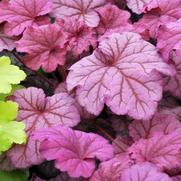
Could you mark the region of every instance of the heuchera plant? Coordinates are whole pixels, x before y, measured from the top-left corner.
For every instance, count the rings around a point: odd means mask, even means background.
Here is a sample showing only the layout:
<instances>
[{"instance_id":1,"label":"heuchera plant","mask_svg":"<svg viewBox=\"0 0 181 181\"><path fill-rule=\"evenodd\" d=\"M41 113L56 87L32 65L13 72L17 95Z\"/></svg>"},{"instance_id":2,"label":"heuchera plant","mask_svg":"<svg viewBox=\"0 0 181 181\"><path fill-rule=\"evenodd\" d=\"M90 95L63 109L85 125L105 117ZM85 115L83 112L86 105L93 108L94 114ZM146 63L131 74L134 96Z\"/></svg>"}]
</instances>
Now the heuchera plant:
<instances>
[{"instance_id":1,"label":"heuchera plant","mask_svg":"<svg viewBox=\"0 0 181 181\"><path fill-rule=\"evenodd\" d=\"M181 0L46 0L1 0L0 5L0 180L5 181L105 181L181 181L181 30Z\"/></svg>"}]
</instances>

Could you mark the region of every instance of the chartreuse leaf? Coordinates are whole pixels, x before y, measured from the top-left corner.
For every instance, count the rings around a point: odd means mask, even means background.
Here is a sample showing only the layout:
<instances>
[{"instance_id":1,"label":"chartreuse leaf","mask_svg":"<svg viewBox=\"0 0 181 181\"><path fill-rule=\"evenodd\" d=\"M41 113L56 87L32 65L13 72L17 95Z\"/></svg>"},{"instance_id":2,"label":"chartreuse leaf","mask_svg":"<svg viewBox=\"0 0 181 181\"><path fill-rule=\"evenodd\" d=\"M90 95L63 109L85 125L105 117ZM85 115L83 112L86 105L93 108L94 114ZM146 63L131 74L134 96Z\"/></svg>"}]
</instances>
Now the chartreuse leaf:
<instances>
[{"instance_id":1,"label":"chartreuse leaf","mask_svg":"<svg viewBox=\"0 0 181 181\"><path fill-rule=\"evenodd\" d=\"M24 129L25 129L25 125L21 122L14 121L15 117L16 118L18 111L18 104L10 101L5 102L1 101L0 102L0 152L8 150L11 146L13 142L14 143L20 144L25 143L26 139L26 135Z\"/></svg>"},{"instance_id":2,"label":"chartreuse leaf","mask_svg":"<svg viewBox=\"0 0 181 181\"><path fill-rule=\"evenodd\" d=\"M17 90L24 88L22 85L12 85L12 89L10 93L6 94L0 93L0 101L5 101L7 96L10 96L11 95Z\"/></svg>"},{"instance_id":3,"label":"chartreuse leaf","mask_svg":"<svg viewBox=\"0 0 181 181\"><path fill-rule=\"evenodd\" d=\"M12 84L18 84L23 80L26 78L26 74L16 66L10 64L10 58L5 56L1 57L0 58L0 93L4 93L5 94L10 93L12 88L11 85Z\"/></svg>"},{"instance_id":4,"label":"chartreuse leaf","mask_svg":"<svg viewBox=\"0 0 181 181\"><path fill-rule=\"evenodd\" d=\"M28 179L28 177L29 175L27 171L14 170L16 171L10 171L12 172L6 171L0 171L0 180L3 181L27 181Z\"/></svg>"}]
</instances>

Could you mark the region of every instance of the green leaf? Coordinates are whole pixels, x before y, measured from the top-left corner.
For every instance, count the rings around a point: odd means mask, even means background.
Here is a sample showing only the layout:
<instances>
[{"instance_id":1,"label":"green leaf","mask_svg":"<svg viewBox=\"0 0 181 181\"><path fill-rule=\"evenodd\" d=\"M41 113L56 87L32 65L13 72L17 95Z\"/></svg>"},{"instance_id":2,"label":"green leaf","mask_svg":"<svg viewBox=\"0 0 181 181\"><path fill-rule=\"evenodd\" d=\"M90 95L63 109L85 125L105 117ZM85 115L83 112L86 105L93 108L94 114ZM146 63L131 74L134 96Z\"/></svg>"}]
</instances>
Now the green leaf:
<instances>
[{"instance_id":1,"label":"green leaf","mask_svg":"<svg viewBox=\"0 0 181 181\"><path fill-rule=\"evenodd\" d=\"M0 171L0 181L27 181L28 179L29 174L28 173L27 171L21 171L18 170L14 171L9 171L11 172L5 171Z\"/></svg>"},{"instance_id":2,"label":"green leaf","mask_svg":"<svg viewBox=\"0 0 181 181\"><path fill-rule=\"evenodd\" d=\"M15 121L13 120L17 117L18 109L18 104L14 102L10 101L5 102L1 101L0 102L0 153L9 149L13 143L20 144L22 144L26 142L26 135L25 130L24 132L25 127L24 123Z\"/></svg>"},{"instance_id":3,"label":"green leaf","mask_svg":"<svg viewBox=\"0 0 181 181\"><path fill-rule=\"evenodd\" d=\"M24 86L20 85L12 85L12 89L10 93L6 94L0 93L0 101L4 101L7 99L5 98L11 95L17 90L24 88Z\"/></svg>"},{"instance_id":4,"label":"green leaf","mask_svg":"<svg viewBox=\"0 0 181 181\"><path fill-rule=\"evenodd\" d=\"M5 94L10 93L12 88L11 85L12 84L18 84L23 80L26 78L26 74L16 66L12 65L10 65L10 58L5 56L1 57L0 58L0 93L4 93Z\"/></svg>"},{"instance_id":5,"label":"green leaf","mask_svg":"<svg viewBox=\"0 0 181 181\"><path fill-rule=\"evenodd\" d=\"M5 122L14 120L17 116L18 110L18 104L14 102L10 101L4 102L5 101L0 101L0 122L5 121Z\"/></svg>"}]
</instances>

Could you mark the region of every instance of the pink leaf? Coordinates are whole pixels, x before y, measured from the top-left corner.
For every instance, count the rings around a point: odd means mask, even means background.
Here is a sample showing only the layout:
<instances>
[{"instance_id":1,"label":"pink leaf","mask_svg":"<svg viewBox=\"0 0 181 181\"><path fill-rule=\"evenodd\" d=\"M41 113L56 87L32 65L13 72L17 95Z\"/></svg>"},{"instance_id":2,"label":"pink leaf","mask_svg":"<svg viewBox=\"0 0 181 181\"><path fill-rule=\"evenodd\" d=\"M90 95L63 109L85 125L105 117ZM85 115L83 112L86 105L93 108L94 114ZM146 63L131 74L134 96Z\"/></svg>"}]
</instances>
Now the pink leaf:
<instances>
[{"instance_id":1,"label":"pink leaf","mask_svg":"<svg viewBox=\"0 0 181 181\"><path fill-rule=\"evenodd\" d=\"M176 70L176 75L172 76L166 78L165 83L166 83L164 89L165 91L169 91L172 95L177 97L177 98L181 99L181 57L178 56L177 51L173 51L175 52L172 52L172 61L174 64L174 66Z\"/></svg>"},{"instance_id":2,"label":"pink leaf","mask_svg":"<svg viewBox=\"0 0 181 181\"><path fill-rule=\"evenodd\" d=\"M96 9L102 6L106 3L106 0L67 0L53 0L54 5L53 16L54 16L58 18L75 17L82 21L87 25L91 27L96 27L99 23L100 19L98 14L96 11Z\"/></svg>"},{"instance_id":3,"label":"pink leaf","mask_svg":"<svg viewBox=\"0 0 181 181\"><path fill-rule=\"evenodd\" d=\"M95 50L93 54L80 60L71 67L67 80L67 84L68 90L71 90L77 86L77 96L79 103L91 113L97 115L101 112L105 103L115 113L121 115L127 114L138 119L146 119L153 115L157 105L157 101L161 100L162 88L160 85L160 76L153 70L157 70L166 74L172 74L172 69L165 63L162 60L159 56L154 46L143 40L141 38L137 33L126 32L121 34L115 33L100 43L99 48Z\"/></svg>"},{"instance_id":4,"label":"pink leaf","mask_svg":"<svg viewBox=\"0 0 181 181\"><path fill-rule=\"evenodd\" d=\"M69 92L68 93L66 82L62 82L64 83L60 83L56 88L54 92L55 92L55 94L61 93L65 93L69 94L70 97L74 99L74 104L79 112L80 116L82 117L80 118L87 119L93 119L95 116L87 112L86 109L81 106L80 105L77 101L76 98L75 91Z\"/></svg>"},{"instance_id":5,"label":"pink leaf","mask_svg":"<svg viewBox=\"0 0 181 181\"><path fill-rule=\"evenodd\" d=\"M16 46L14 42L15 42L16 38L12 37L10 37L4 34L4 33L1 29L0 27L0 52L4 50L12 51Z\"/></svg>"},{"instance_id":6,"label":"pink leaf","mask_svg":"<svg viewBox=\"0 0 181 181\"><path fill-rule=\"evenodd\" d=\"M156 38L158 34L160 26L177 20L181 17L181 0L169 1L171 0L152 0L151 2L147 4L146 9L148 12L148 13L144 15L142 19L141 18L137 24L136 22L136 26L138 30L138 32L143 33L147 31L149 32L149 37Z\"/></svg>"},{"instance_id":7,"label":"pink leaf","mask_svg":"<svg viewBox=\"0 0 181 181\"><path fill-rule=\"evenodd\" d=\"M100 22L98 27L96 29L98 33L98 34L102 35L107 32L108 34L109 30L111 33L112 31L116 32L120 32L121 29L126 29L127 25L128 27L130 26L129 22L130 14L128 11L122 10L120 9L116 6L108 4L108 5L105 6L99 9L100 18Z\"/></svg>"},{"instance_id":8,"label":"pink leaf","mask_svg":"<svg viewBox=\"0 0 181 181\"><path fill-rule=\"evenodd\" d=\"M113 150L112 146L108 142L108 141L98 135L91 133L87 133L79 131L75 131L67 127L59 126L60 127L55 127L47 129L43 129L34 133L34 138L41 141L40 151L43 156L48 160L55 160L55 166L62 171L67 171L71 177L78 177L82 176L86 178L90 177L93 172L95 168L95 157L101 161L109 160L113 155Z\"/></svg>"},{"instance_id":9,"label":"pink leaf","mask_svg":"<svg viewBox=\"0 0 181 181\"><path fill-rule=\"evenodd\" d=\"M144 12L144 8L146 4L147 5L151 0L127 0L127 6L135 13L140 14Z\"/></svg>"},{"instance_id":10,"label":"pink leaf","mask_svg":"<svg viewBox=\"0 0 181 181\"><path fill-rule=\"evenodd\" d=\"M33 27L29 28L24 32L23 36L17 43L17 49L19 52L23 52L28 53L24 58L24 62L27 66L33 70L37 70L41 67L47 72L51 72L55 70L56 69L58 65L64 65L65 61L65 57L66 51L64 45L66 41L65 39L66 39L64 35L61 30L60 26L56 24L50 24L52 25L47 25L39 27Z\"/></svg>"},{"instance_id":11,"label":"pink leaf","mask_svg":"<svg viewBox=\"0 0 181 181\"><path fill-rule=\"evenodd\" d=\"M172 179L167 175L166 174L159 171L158 170L154 165L145 162L145 163L132 166L132 167L124 171L123 172L120 181L152 181L172 181Z\"/></svg>"},{"instance_id":12,"label":"pink leaf","mask_svg":"<svg viewBox=\"0 0 181 181\"><path fill-rule=\"evenodd\" d=\"M130 164L129 158L128 155L124 154L121 154L117 155L113 158L108 161L101 163L98 170L95 172L94 173L90 179L90 181L120 181L120 177L123 170L129 168Z\"/></svg>"},{"instance_id":13,"label":"pink leaf","mask_svg":"<svg viewBox=\"0 0 181 181\"><path fill-rule=\"evenodd\" d=\"M82 22L78 21L78 19L74 17L70 18L66 18L63 22L62 20L59 21L60 25L63 30L68 36L67 40L68 42L68 50L72 52L73 54L73 55L77 56L83 53L84 51L88 51L91 45L95 48L97 43L96 34L93 28L91 28L86 25Z\"/></svg>"},{"instance_id":14,"label":"pink leaf","mask_svg":"<svg viewBox=\"0 0 181 181\"><path fill-rule=\"evenodd\" d=\"M147 120L134 120L129 126L129 132L134 141L137 141L142 138L147 139L153 136L158 133L163 134L168 134L173 132L179 129L181 129L181 124L176 118L174 115L169 115L162 113L156 113L151 119Z\"/></svg>"},{"instance_id":15,"label":"pink leaf","mask_svg":"<svg viewBox=\"0 0 181 181\"><path fill-rule=\"evenodd\" d=\"M173 50L178 48L176 47L181 47L177 45L181 44L181 26L181 21L176 21L178 22L173 22L161 27L159 33L158 38L158 42L157 46L160 50L164 59L167 60L169 59L169 55L172 51Z\"/></svg>"},{"instance_id":16,"label":"pink leaf","mask_svg":"<svg viewBox=\"0 0 181 181\"><path fill-rule=\"evenodd\" d=\"M176 107L171 109L166 109L162 110L163 113L168 115L172 115L176 117L176 119L180 121L181 123L181 107L179 106Z\"/></svg>"},{"instance_id":17,"label":"pink leaf","mask_svg":"<svg viewBox=\"0 0 181 181\"><path fill-rule=\"evenodd\" d=\"M41 128L45 128L50 127L54 125L64 125L72 127L78 124L80 120L78 112L76 108L73 104L73 99L64 93L57 94L51 97L45 97L43 90L31 87L32 88L18 90L14 93L13 100L17 102L20 108L18 118L18 120L22 120L26 125L26 132L28 136L28 140L26 145L16 145L8 152L8 156L10 157L12 162L16 167L21 168L30 166L33 164L38 164L43 160L39 152L39 142L32 140L31 136L32 132Z\"/></svg>"},{"instance_id":18,"label":"pink leaf","mask_svg":"<svg viewBox=\"0 0 181 181\"><path fill-rule=\"evenodd\" d=\"M180 181L181 179L181 175L176 176L172 177L172 180L175 181Z\"/></svg>"},{"instance_id":19,"label":"pink leaf","mask_svg":"<svg viewBox=\"0 0 181 181\"><path fill-rule=\"evenodd\" d=\"M52 10L52 2L49 0L12 0L8 2L6 1L4 1L0 6L2 6L2 10L0 12L0 22L7 22L5 26L5 30L8 35L19 35L28 27L34 26L38 26L38 24L42 24L45 20L45 24L47 24L47 17L42 17L42 15L46 15L48 13Z\"/></svg>"},{"instance_id":20,"label":"pink leaf","mask_svg":"<svg viewBox=\"0 0 181 181\"><path fill-rule=\"evenodd\" d=\"M33 165L37 165L43 162L44 160L44 159L40 153L39 150L40 143L36 141L32 140L31 136L29 136L25 145L16 145L10 149L7 153L7 155L8 157L16 168L25 168L29 167ZM32 125L32 129L35 129L37 128L33 128L33 126Z\"/></svg>"},{"instance_id":21,"label":"pink leaf","mask_svg":"<svg viewBox=\"0 0 181 181\"><path fill-rule=\"evenodd\" d=\"M165 170L180 167L181 159L181 131L177 131L167 135L156 135L146 140L143 139L134 144L129 148L129 152L131 156L131 158L137 162L143 162L147 161L152 163L159 167L160 169Z\"/></svg>"}]
</instances>

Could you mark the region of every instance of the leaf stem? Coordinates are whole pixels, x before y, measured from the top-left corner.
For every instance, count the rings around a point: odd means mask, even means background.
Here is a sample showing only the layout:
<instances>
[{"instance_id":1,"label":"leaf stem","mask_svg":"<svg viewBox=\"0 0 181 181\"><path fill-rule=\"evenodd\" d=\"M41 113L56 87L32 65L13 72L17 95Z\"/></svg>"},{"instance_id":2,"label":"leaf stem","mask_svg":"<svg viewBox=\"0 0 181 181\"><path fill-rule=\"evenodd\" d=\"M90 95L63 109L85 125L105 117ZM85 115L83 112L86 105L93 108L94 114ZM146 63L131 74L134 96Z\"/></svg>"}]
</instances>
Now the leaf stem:
<instances>
[{"instance_id":1,"label":"leaf stem","mask_svg":"<svg viewBox=\"0 0 181 181\"><path fill-rule=\"evenodd\" d=\"M66 80L67 74L65 67L60 65L58 68L58 71L62 79L62 81L65 81Z\"/></svg>"},{"instance_id":2,"label":"leaf stem","mask_svg":"<svg viewBox=\"0 0 181 181\"><path fill-rule=\"evenodd\" d=\"M114 141L114 138L102 128L100 126L96 125L97 130L98 130L103 134L112 142Z\"/></svg>"}]
</instances>

